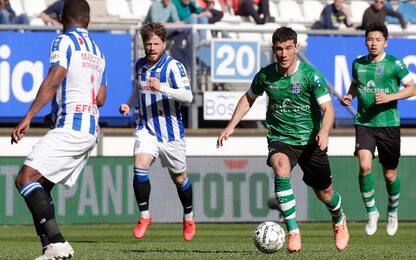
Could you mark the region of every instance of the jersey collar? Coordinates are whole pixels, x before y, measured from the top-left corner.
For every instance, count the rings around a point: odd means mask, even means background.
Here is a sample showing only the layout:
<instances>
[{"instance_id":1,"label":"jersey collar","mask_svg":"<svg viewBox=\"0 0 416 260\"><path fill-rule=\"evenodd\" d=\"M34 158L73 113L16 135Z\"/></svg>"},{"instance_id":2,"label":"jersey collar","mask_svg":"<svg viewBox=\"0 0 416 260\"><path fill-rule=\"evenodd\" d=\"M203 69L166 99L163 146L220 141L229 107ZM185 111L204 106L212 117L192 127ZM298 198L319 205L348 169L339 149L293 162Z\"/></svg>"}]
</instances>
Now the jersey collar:
<instances>
[{"instance_id":1,"label":"jersey collar","mask_svg":"<svg viewBox=\"0 0 416 260\"><path fill-rule=\"evenodd\" d=\"M72 27L68 29L65 31L65 35L66 33L75 32L84 33L88 34L88 30L84 28L78 27Z\"/></svg>"},{"instance_id":2,"label":"jersey collar","mask_svg":"<svg viewBox=\"0 0 416 260\"><path fill-rule=\"evenodd\" d=\"M165 62L167 58L167 56L166 52L164 52L159 60L153 65L152 66L150 65L146 62L146 67L149 68L157 68L162 66Z\"/></svg>"},{"instance_id":3,"label":"jersey collar","mask_svg":"<svg viewBox=\"0 0 416 260\"><path fill-rule=\"evenodd\" d=\"M381 58L380 59L380 60L373 62L375 63L383 61L386 56L386 53L384 52ZM369 55L367 55L367 60L371 62L372 62L369 57Z\"/></svg>"}]
</instances>

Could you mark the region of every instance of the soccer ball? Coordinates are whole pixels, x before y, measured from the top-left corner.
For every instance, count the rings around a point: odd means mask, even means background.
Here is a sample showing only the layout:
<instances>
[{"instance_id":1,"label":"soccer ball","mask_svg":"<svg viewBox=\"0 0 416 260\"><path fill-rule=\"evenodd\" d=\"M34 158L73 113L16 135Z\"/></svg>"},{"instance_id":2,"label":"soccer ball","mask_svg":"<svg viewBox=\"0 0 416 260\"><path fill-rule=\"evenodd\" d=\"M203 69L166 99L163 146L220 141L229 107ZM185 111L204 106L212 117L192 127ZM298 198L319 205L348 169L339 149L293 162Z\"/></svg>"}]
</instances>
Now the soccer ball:
<instances>
[{"instance_id":1,"label":"soccer ball","mask_svg":"<svg viewBox=\"0 0 416 260\"><path fill-rule=\"evenodd\" d=\"M262 223L257 226L254 232L253 237L254 243L258 250L264 253L269 254L275 253L277 251L282 248L285 242L285 232L278 223L268 221Z\"/></svg>"}]
</instances>

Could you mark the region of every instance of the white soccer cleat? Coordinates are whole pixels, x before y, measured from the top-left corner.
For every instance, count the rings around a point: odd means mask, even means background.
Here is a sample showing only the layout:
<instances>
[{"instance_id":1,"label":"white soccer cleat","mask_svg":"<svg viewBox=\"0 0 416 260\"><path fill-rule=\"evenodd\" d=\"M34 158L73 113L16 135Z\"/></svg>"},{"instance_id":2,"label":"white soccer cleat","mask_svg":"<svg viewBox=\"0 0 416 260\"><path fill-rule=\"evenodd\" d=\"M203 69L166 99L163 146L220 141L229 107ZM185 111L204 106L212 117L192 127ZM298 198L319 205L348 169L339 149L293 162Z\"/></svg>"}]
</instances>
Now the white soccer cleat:
<instances>
[{"instance_id":1,"label":"white soccer cleat","mask_svg":"<svg viewBox=\"0 0 416 260\"><path fill-rule=\"evenodd\" d=\"M388 235L390 236L394 236L396 234L398 227L398 220L397 213L395 214L388 214L386 229Z\"/></svg>"},{"instance_id":2,"label":"white soccer cleat","mask_svg":"<svg viewBox=\"0 0 416 260\"><path fill-rule=\"evenodd\" d=\"M70 244L67 241L63 243L52 243L48 245L43 255L42 255L38 257L34 259L36 260L50 260L67 259L71 258L74 254L74 251Z\"/></svg>"},{"instance_id":3,"label":"white soccer cleat","mask_svg":"<svg viewBox=\"0 0 416 260\"><path fill-rule=\"evenodd\" d=\"M365 231L367 235L371 236L375 234L377 230L377 223L380 216L379 212L377 211L373 212L368 213L368 222L365 227Z\"/></svg>"}]
</instances>

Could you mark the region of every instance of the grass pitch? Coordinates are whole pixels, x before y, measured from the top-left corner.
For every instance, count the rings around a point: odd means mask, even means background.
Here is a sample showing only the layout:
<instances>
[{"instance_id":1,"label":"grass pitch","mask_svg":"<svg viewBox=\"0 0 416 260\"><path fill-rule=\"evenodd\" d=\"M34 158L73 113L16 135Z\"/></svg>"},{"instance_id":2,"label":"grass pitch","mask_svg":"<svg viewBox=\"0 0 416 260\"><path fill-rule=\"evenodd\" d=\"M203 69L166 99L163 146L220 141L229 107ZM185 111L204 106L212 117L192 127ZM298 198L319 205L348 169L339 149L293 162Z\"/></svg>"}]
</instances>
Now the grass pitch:
<instances>
[{"instance_id":1,"label":"grass pitch","mask_svg":"<svg viewBox=\"0 0 416 260\"><path fill-rule=\"evenodd\" d=\"M71 244L75 251L74 259L238 259L278 259L282 258L305 259L409 259L416 259L416 223L400 223L399 230L395 237L389 237L385 230L385 223L380 222L378 232L370 238L364 234L364 223L348 223L351 237L349 246L342 254L336 251L333 243L331 223L300 223L302 234L302 252L295 254L288 254L285 247L280 251L269 256L257 251L252 241L252 233L258 223L238 224L197 224L197 235L191 243L182 240L182 224L153 224L143 240L138 240L131 237L133 225L62 225L61 229L65 237ZM17 226L0 226L0 259L32 259L40 255L40 246L33 227L29 225L21 225Z\"/></svg>"}]
</instances>

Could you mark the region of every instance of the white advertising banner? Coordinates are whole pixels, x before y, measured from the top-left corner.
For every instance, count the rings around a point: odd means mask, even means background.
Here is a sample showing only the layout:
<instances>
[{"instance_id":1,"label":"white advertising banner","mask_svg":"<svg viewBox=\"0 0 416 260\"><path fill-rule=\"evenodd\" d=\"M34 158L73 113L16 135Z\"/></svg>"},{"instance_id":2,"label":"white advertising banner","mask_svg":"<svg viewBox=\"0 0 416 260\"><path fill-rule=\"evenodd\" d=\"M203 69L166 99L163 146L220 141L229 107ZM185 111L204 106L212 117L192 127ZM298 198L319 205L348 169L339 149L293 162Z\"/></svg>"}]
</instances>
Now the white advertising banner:
<instances>
[{"instance_id":1,"label":"white advertising banner","mask_svg":"<svg viewBox=\"0 0 416 260\"><path fill-rule=\"evenodd\" d=\"M204 92L203 106L204 110L204 120L228 120L230 119L239 100L245 92L216 91L210 92ZM258 97L252 107L243 120L265 120L266 115L267 101L266 95L262 94L264 95Z\"/></svg>"}]
</instances>

